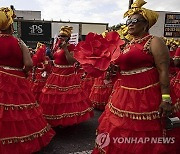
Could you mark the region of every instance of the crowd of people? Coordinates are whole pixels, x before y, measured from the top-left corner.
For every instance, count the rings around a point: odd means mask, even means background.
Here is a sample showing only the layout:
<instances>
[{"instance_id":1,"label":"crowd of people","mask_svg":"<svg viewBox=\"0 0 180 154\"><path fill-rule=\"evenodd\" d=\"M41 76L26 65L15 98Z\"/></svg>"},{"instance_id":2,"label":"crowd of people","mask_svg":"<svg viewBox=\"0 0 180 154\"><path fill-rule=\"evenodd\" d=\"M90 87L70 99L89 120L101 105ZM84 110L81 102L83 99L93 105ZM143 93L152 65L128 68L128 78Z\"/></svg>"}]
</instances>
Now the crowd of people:
<instances>
[{"instance_id":1,"label":"crowd of people","mask_svg":"<svg viewBox=\"0 0 180 154\"><path fill-rule=\"evenodd\" d=\"M13 36L13 20L15 17L14 11L10 8L5 7L0 9L0 154L30 154L38 151L49 143L55 134L54 127L63 127L70 126L84 122L93 117L95 108L104 111L99 119L99 125L97 129L97 136L94 149L92 153L97 154L104 153L109 154L150 153L156 154L167 153L178 153L180 150L180 129L179 125L170 129L166 127L167 118L180 118L180 40L161 38L149 34L149 29L155 24L158 19L157 12L142 7L146 2L143 0L136 0L128 11L123 16L128 17L126 25L122 26L120 30L112 33L107 31L102 34L90 34L85 42L90 42L91 46L82 41L76 46L69 43L73 28L69 26L64 26L60 27L59 33L52 46L51 50L47 50L46 44L38 42L36 49L28 48L22 40ZM140 139L163 138L173 138L176 140L172 143L166 143L134 142ZM111 42L107 49L116 49L116 58L107 52L97 53L100 50L106 51L107 45L103 45L103 42ZM114 142L114 137L133 139L132 143L122 143ZM79 54L81 61L74 56L79 48L83 48L83 53ZM97 63L107 55L114 60L108 62L104 58L103 64ZM108 69L104 70L100 68L108 63ZM94 49L94 51L88 51L88 49Z\"/></svg>"}]
</instances>

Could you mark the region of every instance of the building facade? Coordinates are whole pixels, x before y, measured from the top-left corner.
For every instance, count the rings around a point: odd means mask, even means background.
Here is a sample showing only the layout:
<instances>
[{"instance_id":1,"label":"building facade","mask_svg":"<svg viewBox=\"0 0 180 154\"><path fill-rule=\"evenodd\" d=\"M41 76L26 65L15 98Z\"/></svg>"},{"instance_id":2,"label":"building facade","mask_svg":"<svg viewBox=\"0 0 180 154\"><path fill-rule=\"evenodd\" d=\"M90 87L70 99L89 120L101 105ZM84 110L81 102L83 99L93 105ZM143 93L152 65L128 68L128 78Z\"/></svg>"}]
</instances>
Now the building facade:
<instances>
[{"instance_id":1,"label":"building facade","mask_svg":"<svg viewBox=\"0 0 180 154\"><path fill-rule=\"evenodd\" d=\"M180 12L172 12L158 11L159 15L159 17L157 23L150 29L150 33L153 35L161 37L163 36L164 37L171 38L180 39Z\"/></svg>"}]
</instances>

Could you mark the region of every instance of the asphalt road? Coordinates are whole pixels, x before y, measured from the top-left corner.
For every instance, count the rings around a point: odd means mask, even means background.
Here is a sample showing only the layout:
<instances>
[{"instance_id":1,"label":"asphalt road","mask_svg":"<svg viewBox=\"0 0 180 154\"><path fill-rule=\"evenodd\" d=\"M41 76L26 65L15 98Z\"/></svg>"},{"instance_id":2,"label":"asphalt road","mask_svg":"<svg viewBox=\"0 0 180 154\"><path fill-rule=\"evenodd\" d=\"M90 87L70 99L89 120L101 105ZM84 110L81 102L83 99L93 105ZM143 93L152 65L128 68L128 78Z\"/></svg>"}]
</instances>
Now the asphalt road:
<instances>
[{"instance_id":1,"label":"asphalt road","mask_svg":"<svg viewBox=\"0 0 180 154\"><path fill-rule=\"evenodd\" d=\"M54 128L55 132L56 130L56 134L55 136L49 144L49 145L44 148L39 152L35 153L38 154L90 154L95 144L95 135L96 129L98 125L98 119L99 117L102 113L102 111L94 110L94 117L89 120L79 124L67 127L62 128L58 127Z\"/></svg>"}]
</instances>

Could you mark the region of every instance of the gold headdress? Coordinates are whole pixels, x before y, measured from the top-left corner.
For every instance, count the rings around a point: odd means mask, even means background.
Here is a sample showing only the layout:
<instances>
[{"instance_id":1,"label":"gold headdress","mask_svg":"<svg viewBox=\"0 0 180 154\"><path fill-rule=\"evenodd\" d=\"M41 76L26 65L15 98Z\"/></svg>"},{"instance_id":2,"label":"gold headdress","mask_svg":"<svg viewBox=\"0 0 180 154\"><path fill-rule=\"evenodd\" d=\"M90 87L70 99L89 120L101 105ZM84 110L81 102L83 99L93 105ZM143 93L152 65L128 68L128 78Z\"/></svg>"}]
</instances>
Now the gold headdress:
<instances>
[{"instance_id":1,"label":"gold headdress","mask_svg":"<svg viewBox=\"0 0 180 154\"><path fill-rule=\"evenodd\" d=\"M36 50L43 47L44 45L45 47L45 44L38 42L36 48Z\"/></svg>"},{"instance_id":2,"label":"gold headdress","mask_svg":"<svg viewBox=\"0 0 180 154\"><path fill-rule=\"evenodd\" d=\"M1 9L0 7L0 30L4 30L8 29L8 28L13 22L13 18L15 18L15 16L14 11L10 8L6 7L2 7Z\"/></svg>"},{"instance_id":3,"label":"gold headdress","mask_svg":"<svg viewBox=\"0 0 180 154\"><path fill-rule=\"evenodd\" d=\"M150 28L157 22L159 14L158 16L158 13L152 10L146 9L147 8L142 8L143 5L147 3L143 0L137 0L131 5L131 9L130 9L126 12L124 13L124 17L125 17L129 16L128 17L134 14L138 13L142 15L143 15L143 16L149 23L149 28Z\"/></svg>"},{"instance_id":4,"label":"gold headdress","mask_svg":"<svg viewBox=\"0 0 180 154\"><path fill-rule=\"evenodd\" d=\"M73 27L69 26L62 26L60 29L59 33L61 34L59 35L64 35L70 37L73 29Z\"/></svg>"}]
</instances>

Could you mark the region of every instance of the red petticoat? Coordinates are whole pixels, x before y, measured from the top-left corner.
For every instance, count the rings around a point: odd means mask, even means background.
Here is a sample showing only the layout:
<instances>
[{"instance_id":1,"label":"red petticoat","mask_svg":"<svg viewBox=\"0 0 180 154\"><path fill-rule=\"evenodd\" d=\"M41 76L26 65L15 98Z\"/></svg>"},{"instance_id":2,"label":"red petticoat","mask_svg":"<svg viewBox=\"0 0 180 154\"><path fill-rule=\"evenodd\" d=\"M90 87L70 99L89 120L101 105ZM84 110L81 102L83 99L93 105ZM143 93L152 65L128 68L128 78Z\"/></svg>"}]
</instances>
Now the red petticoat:
<instances>
[{"instance_id":1,"label":"red petticoat","mask_svg":"<svg viewBox=\"0 0 180 154\"><path fill-rule=\"evenodd\" d=\"M105 110L99 119L99 126L97 130L99 136L98 136L96 141L97 147L94 149L93 154L99 153L116 154L136 153L140 154L145 153L153 154L164 153L178 153L180 141L180 129L173 129L173 131L166 131L166 135L172 142L168 144L162 144L162 138L165 134L163 127L157 111L159 106L161 102L161 94L159 82L158 74L156 69L152 69L143 73L139 73L132 75L122 75L120 80L115 83L111 99L110 99L108 104L106 106ZM148 138L151 142L152 138L159 138L159 143L144 142L136 143L133 142L129 143L122 142L122 139L137 139L141 138L143 139ZM173 104L178 104L177 100L172 94L173 100ZM120 143L114 141L118 138L120 139Z\"/></svg>"},{"instance_id":2,"label":"red petticoat","mask_svg":"<svg viewBox=\"0 0 180 154\"><path fill-rule=\"evenodd\" d=\"M40 104L42 105L43 111L44 116L47 120L52 126L59 126L57 125L66 126L76 124L77 124L86 120L87 120L93 116L93 109L89 100L84 93L80 84L80 77L79 75L74 73L74 67L69 67L69 66L66 68L61 68L55 67L54 66L53 71L47 80L46 84L42 91L42 93L40 97Z\"/></svg>"},{"instance_id":3,"label":"red petticoat","mask_svg":"<svg viewBox=\"0 0 180 154\"><path fill-rule=\"evenodd\" d=\"M19 73L5 72L7 71L0 71L0 133L0 153L3 154L29 154L38 151L49 143L55 133L50 126L45 120L42 115L42 109L37 103L29 87L29 83L22 73L15 75Z\"/></svg>"}]
</instances>

